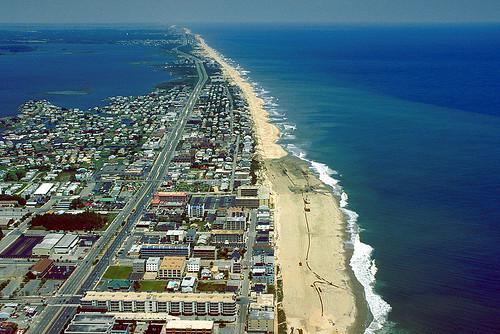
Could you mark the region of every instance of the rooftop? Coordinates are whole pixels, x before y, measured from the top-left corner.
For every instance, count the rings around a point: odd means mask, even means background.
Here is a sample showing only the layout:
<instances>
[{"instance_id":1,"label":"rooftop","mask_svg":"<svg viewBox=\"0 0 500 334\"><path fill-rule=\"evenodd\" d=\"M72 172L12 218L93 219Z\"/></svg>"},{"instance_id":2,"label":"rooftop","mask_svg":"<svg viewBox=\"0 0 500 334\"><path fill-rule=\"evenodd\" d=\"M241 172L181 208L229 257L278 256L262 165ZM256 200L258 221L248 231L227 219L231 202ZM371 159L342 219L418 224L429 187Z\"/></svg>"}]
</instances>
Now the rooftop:
<instances>
[{"instance_id":1,"label":"rooftop","mask_svg":"<svg viewBox=\"0 0 500 334\"><path fill-rule=\"evenodd\" d=\"M175 293L153 292L121 292L101 291L103 292L95 291L88 291L81 300L86 301L98 300L99 301L117 300L130 301L163 301L167 302L184 301L199 301L234 303L234 295L230 293Z\"/></svg>"},{"instance_id":2,"label":"rooftop","mask_svg":"<svg viewBox=\"0 0 500 334\"><path fill-rule=\"evenodd\" d=\"M164 257L161 262L160 265L160 270L179 270L183 268L185 264L185 257L172 257L168 256L170 257Z\"/></svg>"},{"instance_id":3,"label":"rooftop","mask_svg":"<svg viewBox=\"0 0 500 334\"><path fill-rule=\"evenodd\" d=\"M166 329L199 329L197 330L206 329L210 330L214 328L214 323L213 321L191 320L176 320L172 321L169 321L165 326Z\"/></svg>"}]
</instances>

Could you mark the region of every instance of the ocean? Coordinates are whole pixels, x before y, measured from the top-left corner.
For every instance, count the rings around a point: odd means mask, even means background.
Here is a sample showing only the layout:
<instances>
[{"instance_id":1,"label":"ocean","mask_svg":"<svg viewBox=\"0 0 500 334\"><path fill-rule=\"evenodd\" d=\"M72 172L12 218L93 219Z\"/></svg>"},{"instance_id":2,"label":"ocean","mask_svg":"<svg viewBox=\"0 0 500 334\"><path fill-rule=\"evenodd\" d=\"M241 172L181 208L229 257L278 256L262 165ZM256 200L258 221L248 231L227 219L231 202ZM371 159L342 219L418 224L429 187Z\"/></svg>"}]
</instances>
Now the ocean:
<instances>
[{"instance_id":1,"label":"ocean","mask_svg":"<svg viewBox=\"0 0 500 334\"><path fill-rule=\"evenodd\" d=\"M498 333L500 329L500 247L500 26L244 26L194 26L208 43L239 66L266 99L271 118L283 131L281 143L295 154L310 161L322 180L332 185L335 192L348 194L348 203L344 210L354 233L350 242L355 248L351 265L359 281L364 285L368 304L375 318L365 333Z\"/></svg>"},{"instance_id":2,"label":"ocean","mask_svg":"<svg viewBox=\"0 0 500 334\"><path fill-rule=\"evenodd\" d=\"M367 333L497 333L500 326L500 251L500 51L500 26L290 26L212 25L191 27L194 32L201 33L208 43L241 67L265 100L272 119L282 130L281 143L292 153L310 161L312 167L337 195L348 194L344 209L351 237L347 244L355 250L350 263L357 278L364 286L367 301L375 319L367 324ZM106 97L116 95L137 95L149 92L157 83L170 80L169 74L158 68L167 57L161 49L139 45L116 45L115 41L161 35L162 30L130 28L49 29L37 27L1 27L0 35L0 116L16 114L18 106L27 99L42 98L66 107L87 108L104 103Z\"/></svg>"}]
</instances>

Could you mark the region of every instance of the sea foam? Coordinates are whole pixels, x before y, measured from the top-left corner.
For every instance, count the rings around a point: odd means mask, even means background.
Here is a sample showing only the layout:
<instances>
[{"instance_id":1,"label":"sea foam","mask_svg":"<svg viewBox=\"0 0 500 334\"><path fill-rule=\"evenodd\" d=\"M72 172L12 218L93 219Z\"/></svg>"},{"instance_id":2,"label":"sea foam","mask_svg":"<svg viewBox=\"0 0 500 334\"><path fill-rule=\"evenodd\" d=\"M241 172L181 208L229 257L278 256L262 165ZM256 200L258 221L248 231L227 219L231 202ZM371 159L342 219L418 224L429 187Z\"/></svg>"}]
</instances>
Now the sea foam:
<instances>
[{"instance_id":1,"label":"sea foam","mask_svg":"<svg viewBox=\"0 0 500 334\"><path fill-rule=\"evenodd\" d=\"M310 163L311 167L317 174L320 180L324 183L332 187L333 192L339 199L339 204L347 222L347 229L353 249L353 253L349 263L357 279L363 287L366 299L373 319L369 326L365 330L364 334L371 334L382 328L392 307L379 295L375 291L374 287L376 278L375 277L377 270L375 261L371 256L373 252L373 248L369 245L364 243L360 240L360 230L357 223L359 215L355 212L346 208L348 205L348 195L343 189L338 180L331 176L339 173L330 168L325 164L306 159L304 153L297 157Z\"/></svg>"}]
</instances>

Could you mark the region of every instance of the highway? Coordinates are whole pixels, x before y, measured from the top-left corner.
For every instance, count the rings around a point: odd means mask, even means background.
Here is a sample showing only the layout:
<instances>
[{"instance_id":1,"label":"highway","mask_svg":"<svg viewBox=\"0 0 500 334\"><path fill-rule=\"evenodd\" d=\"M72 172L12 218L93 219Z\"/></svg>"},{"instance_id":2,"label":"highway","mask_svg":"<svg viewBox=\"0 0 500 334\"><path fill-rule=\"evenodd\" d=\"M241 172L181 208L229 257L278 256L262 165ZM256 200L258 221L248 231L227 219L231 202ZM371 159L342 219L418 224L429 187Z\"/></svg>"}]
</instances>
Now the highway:
<instances>
[{"instance_id":1,"label":"highway","mask_svg":"<svg viewBox=\"0 0 500 334\"><path fill-rule=\"evenodd\" d=\"M177 126L169 133L166 143L158 155L143 185L120 212L86 257L59 290L54 305L48 305L35 319L27 333L37 334L42 333L59 334L63 329L65 325L77 311L72 305L79 304L81 297L72 295L82 295L85 291L93 289L121 245L130 232L133 226L150 202L154 193L164 179L168 166L174 155L177 146L182 136L185 125L195 105L208 78L203 62L197 58L178 50L174 49L179 54L194 61L198 75L198 80L187 102L180 113ZM68 307L62 306L68 303Z\"/></svg>"}]
</instances>

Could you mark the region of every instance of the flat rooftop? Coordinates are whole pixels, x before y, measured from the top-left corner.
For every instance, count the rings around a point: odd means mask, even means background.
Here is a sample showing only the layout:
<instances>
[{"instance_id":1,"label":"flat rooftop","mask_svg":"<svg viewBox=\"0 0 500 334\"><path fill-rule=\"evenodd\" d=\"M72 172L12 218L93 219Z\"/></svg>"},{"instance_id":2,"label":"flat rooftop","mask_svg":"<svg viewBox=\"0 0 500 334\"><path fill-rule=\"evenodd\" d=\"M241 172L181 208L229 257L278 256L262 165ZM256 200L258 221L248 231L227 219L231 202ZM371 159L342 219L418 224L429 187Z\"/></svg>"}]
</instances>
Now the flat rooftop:
<instances>
[{"instance_id":1,"label":"flat rooftop","mask_svg":"<svg viewBox=\"0 0 500 334\"><path fill-rule=\"evenodd\" d=\"M168 321L164 328L169 329L194 329L199 330L206 329L211 330L214 326L214 322L212 321L198 320L175 320L171 321Z\"/></svg>"},{"instance_id":2,"label":"flat rooftop","mask_svg":"<svg viewBox=\"0 0 500 334\"><path fill-rule=\"evenodd\" d=\"M214 302L220 302L233 303L234 301L232 293L176 293L154 292L120 292L104 291L100 292L96 291L88 291L85 296L80 300L85 301L90 301L94 300L103 301L113 300L134 301L163 301L167 302L196 301L205 302L203 301Z\"/></svg>"}]
</instances>

